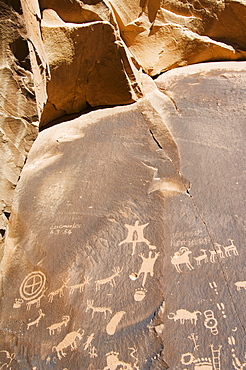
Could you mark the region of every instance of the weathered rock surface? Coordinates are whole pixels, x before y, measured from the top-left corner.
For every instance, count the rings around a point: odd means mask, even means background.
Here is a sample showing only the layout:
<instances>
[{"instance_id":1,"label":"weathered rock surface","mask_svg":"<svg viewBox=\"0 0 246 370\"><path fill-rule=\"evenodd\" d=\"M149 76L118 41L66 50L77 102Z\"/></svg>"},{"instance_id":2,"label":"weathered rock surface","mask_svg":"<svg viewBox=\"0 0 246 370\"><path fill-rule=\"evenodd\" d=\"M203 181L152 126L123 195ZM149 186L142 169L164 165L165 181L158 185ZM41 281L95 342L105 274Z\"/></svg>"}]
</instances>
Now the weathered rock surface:
<instances>
[{"instance_id":1,"label":"weathered rock surface","mask_svg":"<svg viewBox=\"0 0 246 370\"><path fill-rule=\"evenodd\" d=\"M244 134L245 108L245 62L204 64L186 67L167 72L156 80L158 91L149 78L144 83L145 98L130 106L99 110L42 131L33 146L17 187L7 237L6 252L1 264L2 286L1 348L7 352L13 369L105 369L149 369L206 370L241 369L245 366L244 311L245 278L243 249L245 158Z\"/></svg>"},{"instance_id":2,"label":"weathered rock surface","mask_svg":"<svg viewBox=\"0 0 246 370\"><path fill-rule=\"evenodd\" d=\"M42 29L42 36L50 70L51 78L47 85L48 102L45 106L42 116L42 125L51 121L51 120L63 115L80 112L89 106L94 107L109 105L119 105L131 103L141 96L141 92L136 77L138 71L130 61L127 51L112 25L106 21L89 22L82 24L65 23L54 10L46 9L43 13L43 19L41 23Z\"/></svg>"},{"instance_id":3,"label":"weathered rock surface","mask_svg":"<svg viewBox=\"0 0 246 370\"><path fill-rule=\"evenodd\" d=\"M28 58L28 47L25 39L26 35L22 17L18 12L19 8L14 8L0 1L0 34L1 40L0 63L1 92L0 103L0 151L1 155L0 174L0 260L2 256L1 240L5 233L7 223L10 212L15 187L27 154L32 144L38 133L38 127L36 106L33 88L32 75L30 71L30 62Z\"/></svg>"},{"instance_id":4,"label":"weathered rock surface","mask_svg":"<svg viewBox=\"0 0 246 370\"><path fill-rule=\"evenodd\" d=\"M116 15L121 32L121 36L132 53L145 72L153 76L165 70L180 66L206 61L219 60L232 60L245 59L246 44L245 29L245 19L246 11L245 2L240 0L226 1L198 1L194 0L184 1L169 0L165 1L156 0L150 1L136 1L128 0L123 3L116 0L110 0Z\"/></svg>"},{"instance_id":5,"label":"weathered rock surface","mask_svg":"<svg viewBox=\"0 0 246 370\"><path fill-rule=\"evenodd\" d=\"M152 115L159 115L148 104L148 118L136 104L129 107L108 109L92 113L43 131L33 146L19 182L10 222L5 256L2 262L3 293L1 325L1 346L12 355L12 344L15 343L15 359L11 366L15 368L55 368L92 369L115 368L126 362L129 369L148 369L156 364L162 368L166 368L163 358L153 359L162 349L161 340L150 326L156 310L163 302L161 273L165 255L165 245L168 241L163 220L164 203L163 194L172 195L187 191L183 181L172 161L153 139L155 127L150 134L149 121ZM178 166L177 146L167 131L166 142L174 161ZM159 116L159 125L166 127ZM164 134L161 141L165 148Z\"/></svg>"}]
</instances>

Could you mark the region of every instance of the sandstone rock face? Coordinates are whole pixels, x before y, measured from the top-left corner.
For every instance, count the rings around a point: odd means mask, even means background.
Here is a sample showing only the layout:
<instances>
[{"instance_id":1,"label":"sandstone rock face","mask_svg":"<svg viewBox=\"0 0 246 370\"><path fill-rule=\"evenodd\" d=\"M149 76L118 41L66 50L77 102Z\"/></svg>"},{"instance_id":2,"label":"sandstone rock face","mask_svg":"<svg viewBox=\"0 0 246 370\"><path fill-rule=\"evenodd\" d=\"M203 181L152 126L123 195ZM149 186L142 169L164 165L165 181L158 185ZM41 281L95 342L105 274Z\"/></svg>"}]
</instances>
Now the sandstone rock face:
<instances>
[{"instance_id":1,"label":"sandstone rock face","mask_svg":"<svg viewBox=\"0 0 246 370\"><path fill-rule=\"evenodd\" d=\"M148 74L154 76L162 71L176 67L205 61L220 60L233 60L245 58L245 14L246 10L244 1L198 1L194 0L186 1L169 0L165 1L156 0L139 2L130 0L122 2L115 0L110 0L116 15L121 32L121 36L138 62Z\"/></svg>"},{"instance_id":2,"label":"sandstone rock face","mask_svg":"<svg viewBox=\"0 0 246 370\"><path fill-rule=\"evenodd\" d=\"M147 369L155 365L167 368L162 358L154 359L155 355L161 351L162 343L151 324L155 311L163 302L161 273L165 255L165 245L168 241L163 221L164 197L186 192L184 182L170 158L157 144L150 132L149 121L151 115L158 117L157 112L148 105L148 119L136 104L129 107L109 109L89 114L43 131L36 140L22 174L13 207L6 247L7 252L2 262L3 282L3 305L1 345L11 354L11 344L18 337L13 364L17 368L44 368L103 369L112 368ZM169 133L166 138L167 146L172 152L174 162L178 163L176 144ZM165 131L165 124L159 120ZM156 130L152 127L153 136Z\"/></svg>"},{"instance_id":3,"label":"sandstone rock face","mask_svg":"<svg viewBox=\"0 0 246 370\"><path fill-rule=\"evenodd\" d=\"M1 86L0 109L0 150L1 154L0 175L0 244L5 233L7 222L11 209L12 200L15 187L27 154L38 132L38 127L36 106L33 88L32 75L30 71L30 62L28 58L29 51L25 39L25 29L21 15L19 14L20 10L16 5L16 10L1 1L0 5L1 11L0 20L1 18L0 33L1 37L0 66ZM2 256L2 249L0 245L0 259Z\"/></svg>"},{"instance_id":4,"label":"sandstone rock face","mask_svg":"<svg viewBox=\"0 0 246 370\"><path fill-rule=\"evenodd\" d=\"M243 171L245 152L244 140L245 100L245 62L227 62L185 67L165 73L156 80L156 85L148 78L143 79L144 99L130 106L98 110L42 131L33 146L17 187L7 237L5 254L1 264L2 288L2 306L0 348L7 352L13 369L91 369L113 370L118 369L141 370L154 369L201 370L244 369L245 363L244 322L245 318L244 305L245 284L243 249L244 206L243 201L245 175Z\"/></svg>"},{"instance_id":5,"label":"sandstone rock face","mask_svg":"<svg viewBox=\"0 0 246 370\"><path fill-rule=\"evenodd\" d=\"M116 105L131 103L142 95L134 74L137 70L131 62L122 41L117 36L113 26L108 21L99 21L82 24L65 23L57 14L54 10L47 9L43 11L42 31L42 35L50 69L51 78L47 86L48 101L45 107L42 118L42 124L48 123L51 120L66 114L76 113L81 111L89 106Z\"/></svg>"}]
</instances>

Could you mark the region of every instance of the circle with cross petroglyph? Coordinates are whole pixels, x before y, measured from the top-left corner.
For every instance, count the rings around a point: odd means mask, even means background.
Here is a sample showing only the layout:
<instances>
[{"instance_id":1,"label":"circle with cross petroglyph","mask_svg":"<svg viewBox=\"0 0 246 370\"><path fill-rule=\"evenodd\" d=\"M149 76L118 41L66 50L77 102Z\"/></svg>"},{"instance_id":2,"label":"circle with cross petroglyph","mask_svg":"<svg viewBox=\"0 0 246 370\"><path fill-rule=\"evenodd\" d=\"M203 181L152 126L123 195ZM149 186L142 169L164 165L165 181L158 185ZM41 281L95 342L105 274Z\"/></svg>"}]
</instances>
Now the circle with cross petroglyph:
<instances>
[{"instance_id":1,"label":"circle with cross petroglyph","mask_svg":"<svg viewBox=\"0 0 246 370\"><path fill-rule=\"evenodd\" d=\"M25 300L32 300L36 298L43 292L45 285L46 281L46 277L45 274L40 271L35 271L30 273L26 276L21 284L20 289L20 296Z\"/></svg>"}]
</instances>

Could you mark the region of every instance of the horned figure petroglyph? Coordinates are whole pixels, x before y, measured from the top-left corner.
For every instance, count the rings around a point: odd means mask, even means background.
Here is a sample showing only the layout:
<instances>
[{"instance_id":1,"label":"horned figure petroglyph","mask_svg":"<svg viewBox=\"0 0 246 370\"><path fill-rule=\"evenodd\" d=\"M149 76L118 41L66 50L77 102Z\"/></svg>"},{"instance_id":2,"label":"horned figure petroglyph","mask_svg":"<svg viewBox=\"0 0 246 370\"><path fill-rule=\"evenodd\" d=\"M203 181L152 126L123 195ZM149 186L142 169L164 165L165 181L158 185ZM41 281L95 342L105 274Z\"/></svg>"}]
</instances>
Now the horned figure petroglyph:
<instances>
[{"instance_id":1,"label":"horned figure petroglyph","mask_svg":"<svg viewBox=\"0 0 246 370\"><path fill-rule=\"evenodd\" d=\"M84 281L82 283L73 285L74 286L68 286L69 292L71 294L72 294L76 291L74 290L79 290L80 293L82 293L82 291L83 291L86 284L90 284L89 283L91 279L86 277L85 275Z\"/></svg>"},{"instance_id":2,"label":"horned figure petroglyph","mask_svg":"<svg viewBox=\"0 0 246 370\"><path fill-rule=\"evenodd\" d=\"M37 312L39 312L39 315L37 319L27 324L27 329L28 331L30 327L34 325L36 325L36 327L38 326L41 319L41 318L45 316L45 315L42 311L42 309L41 309Z\"/></svg>"},{"instance_id":3,"label":"horned figure petroglyph","mask_svg":"<svg viewBox=\"0 0 246 370\"><path fill-rule=\"evenodd\" d=\"M208 261L207 251L204 249L200 249L200 250L202 253L203 254L197 257L195 257L193 258L197 261L197 265L201 265L201 261L203 261L203 259L206 264Z\"/></svg>"},{"instance_id":4,"label":"horned figure petroglyph","mask_svg":"<svg viewBox=\"0 0 246 370\"><path fill-rule=\"evenodd\" d=\"M66 348L70 346L72 351L76 349L77 349L76 339L79 338L77 339L81 340L84 334L84 330L80 335L80 330L82 329L78 329L78 331L75 331L68 333L60 343L52 348L52 352L56 351L59 360L60 360L67 355L66 354L64 351Z\"/></svg>"},{"instance_id":5,"label":"horned figure petroglyph","mask_svg":"<svg viewBox=\"0 0 246 370\"><path fill-rule=\"evenodd\" d=\"M29 311L32 305L36 304L36 308L39 308L40 306L40 302L41 300L44 296L47 289L45 289L39 297L28 302L26 302L27 310Z\"/></svg>"},{"instance_id":6,"label":"horned figure petroglyph","mask_svg":"<svg viewBox=\"0 0 246 370\"><path fill-rule=\"evenodd\" d=\"M237 248L234 244L234 240L230 239L227 240L229 240L231 244L228 246L224 247L225 255L226 257L230 257L231 256L230 252L236 256L238 256L238 253Z\"/></svg>"},{"instance_id":7,"label":"horned figure petroglyph","mask_svg":"<svg viewBox=\"0 0 246 370\"><path fill-rule=\"evenodd\" d=\"M191 264L189 255L192 253L187 247L181 247L178 252L175 253L173 257L171 257L171 262L175 267L177 271L177 272L181 273L183 271L179 268L181 264L185 264L187 266L189 270L193 270L194 268Z\"/></svg>"},{"instance_id":8,"label":"horned figure petroglyph","mask_svg":"<svg viewBox=\"0 0 246 370\"><path fill-rule=\"evenodd\" d=\"M112 314L112 310L110 308L106 307L95 307L93 306L94 302L94 300L87 300L87 305L86 312L88 312L91 308L92 312L92 318L94 318L94 316L95 312L104 313L104 317L106 318L107 314L108 311L111 315Z\"/></svg>"},{"instance_id":9,"label":"horned figure petroglyph","mask_svg":"<svg viewBox=\"0 0 246 370\"><path fill-rule=\"evenodd\" d=\"M239 289L244 288L246 291L246 281L239 281L235 283L235 285L237 288L237 290L241 290Z\"/></svg>"},{"instance_id":10,"label":"horned figure petroglyph","mask_svg":"<svg viewBox=\"0 0 246 370\"><path fill-rule=\"evenodd\" d=\"M58 335L60 333L63 326L64 326L65 328L70 320L70 316L66 315L62 317L62 321L58 323L56 323L46 328L49 330L49 335L54 335L57 330Z\"/></svg>"},{"instance_id":11,"label":"horned figure petroglyph","mask_svg":"<svg viewBox=\"0 0 246 370\"><path fill-rule=\"evenodd\" d=\"M148 273L149 275L153 277L154 273L154 265L157 259L160 254L160 252L154 253L151 251L149 251L149 255L146 259L143 254L138 254L140 255L138 256L142 258L142 263L141 267L139 271L136 275L136 279L139 278L140 274L143 273L144 275L142 285L143 286L145 285Z\"/></svg>"},{"instance_id":12,"label":"horned figure petroglyph","mask_svg":"<svg viewBox=\"0 0 246 370\"><path fill-rule=\"evenodd\" d=\"M63 281L63 285L58 289L48 294L48 300L51 304L53 301L54 297L58 295L59 297L59 298L63 296L64 295L64 291L63 293L65 287L67 287L67 284L69 280L68 278L66 281Z\"/></svg>"},{"instance_id":13,"label":"horned figure petroglyph","mask_svg":"<svg viewBox=\"0 0 246 370\"><path fill-rule=\"evenodd\" d=\"M136 349L132 348L128 348L132 350L131 354L130 354L135 360L134 364L127 363L120 360L119 359L119 353L117 352L113 352L113 351L106 354L107 359L107 366L102 370L139 370L138 364L138 360L136 356L135 355Z\"/></svg>"},{"instance_id":14,"label":"horned figure petroglyph","mask_svg":"<svg viewBox=\"0 0 246 370\"><path fill-rule=\"evenodd\" d=\"M177 313L172 313L168 314L168 319L175 320L173 321L177 321L179 320L182 325L183 323L184 325L185 321L190 320L192 324L195 324L195 326L198 319L198 315L199 315L203 314L199 311L197 311L191 312L185 309L180 309L175 312Z\"/></svg>"},{"instance_id":15,"label":"horned figure petroglyph","mask_svg":"<svg viewBox=\"0 0 246 370\"><path fill-rule=\"evenodd\" d=\"M125 226L128 230L128 234L126 238L121 242L119 243L119 247L120 246L125 243L132 243L132 256L133 254L134 256L137 243L145 243L150 246L150 242L144 237L143 232L144 228L150 223L142 224L144 225L139 225L139 221L136 221L134 226L126 224L125 225Z\"/></svg>"},{"instance_id":16,"label":"horned figure petroglyph","mask_svg":"<svg viewBox=\"0 0 246 370\"><path fill-rule=\"evenodd\" d=\"M107 278L102 279L98 280L95 281L96 287L96 291L100 290L100 286L109 283L112 287L116 285L115 280L116 277L119 277L123 269L122 267L121 270L119 266L117 267L112 269L113 273L112 275Z\"/></svg>"}]
</instances>

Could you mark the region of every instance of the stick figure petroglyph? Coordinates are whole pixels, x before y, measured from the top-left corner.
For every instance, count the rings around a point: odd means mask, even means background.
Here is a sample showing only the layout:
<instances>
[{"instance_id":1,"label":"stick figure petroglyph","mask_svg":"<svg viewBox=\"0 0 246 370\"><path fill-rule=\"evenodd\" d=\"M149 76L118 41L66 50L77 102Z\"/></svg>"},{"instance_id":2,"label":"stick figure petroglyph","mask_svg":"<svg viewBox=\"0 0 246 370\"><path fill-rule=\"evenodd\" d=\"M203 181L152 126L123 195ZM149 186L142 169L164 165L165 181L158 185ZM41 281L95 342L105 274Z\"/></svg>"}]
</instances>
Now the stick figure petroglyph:
<instances>
[{"instance_id":1,"label":"stick figure petroglyph","mask_svg":"<svg viewBox=\"0 0 246 370\"><path fill-rule=\"evenodd\" d=\"M36 325L36 327L38 326L40 321L42 317L45 317L45 315L42 311L42 309L41 309L37 312L39 312L39 315L37 319L27 324L27 329L28 331L30 327L34 325Z\"/></svg>"},{"instance_id":2,"label":"stick figure petroglyph","mask_svg":"<svg viewBox=\"0 0 246 370\"><path fill-rule=\"evenodd\" d=\"M91 279L86 277L85 277L83 282L79 284L71 285L73 286L68 286L69 292L71 294L72 294L76 291L74 290L79 290L80 293L82 293L82 291L83 291L86 284L90 284L89 283Z\"/></svg>"},{"instance_id":3,"label":"stick figure petroglyph","mask_svg":"<svg viewBox=\"0 0 246 370\"><path fill-rule=\"evenodd\" d=\"M193 342L194 346L194 350L198 350L199 345L197 343L198 337L199 336L195 335L195 333L191 333L190 337L189 335L188 338L189 339Z\"/></svg>"},{"instance_id":4,"label":"stick figure petroglyph","mask_svg":"<svg viewBox=\"0 0 246 370\"><path fill-rule=\"evenodd\" d=\"M149 255L146 259L143 254L139 254L139 258L140 256L142 260L142 264L138 273L136 274L135 275L135 279L138 279L141 274L143 273L144 277L143 278L142 286L144 287L148 275L149 273L152 278L154 274L154 265L156 261L160 254L160 252L154 253L156 252L149 251ZM133 276L131 273L130 277L132 280L132 276Z\"/></svg>"},{"instance_id":5,"label":"stick figure petroglyph","mask_svg":"<svg viewBox=\"0 0 246 370\"><path fill-rule=\"evenodd\" d=\"M58 323L56 323L46 328L49 330L49 335L54 335L57 330L58 335L60 333L63 326L64 326L65 328L70 320L70 316L67 315L62 317L62 321Z\"/></svg>"},{"instance_id":6,"label":"stick figure petroglyph","mask_svg":"<svg viewBox=\"0 0 246 370\"><path fill-rule=\"evenodd\" d=\"M96 291L100 290L100 286L109 283L112 287L115 286L115 278L120 276L121 272L122 272L123 268L120 269L119 265L118 267L112 269L113 273L112 275L107 278L102 279L98 280L95 281L96 287Z\"/></svg>"},{"instance_id":7,"label":"stick figure petroglyph","mask_svg":"<svg viewBox=\"0 0 246 370\"><path fill-rule=\"evenodd\" d=\"M80 335L80 330L82 329L78 329L78 331L74 331L67 334L62 341L52 348L52 352L56 351L59 360L60 360L67 355L66 354L64 351L66 348L70 346L72 351L76 349L77 349L76 339L79 338L77 339L81 340L84 334L84 330Z\"/></svg>"},{"instance_id":8,"label":"stick figure petroglyph","mask_svg":"<svg viewBox=\"0 0 246 370\"><path fill-rule=\"evenodd\" d=\"M143 232L144 228L150 223L142 224L144 225L139 225L139 221L136 221L134 225L134 226L126 224L125 225L125 226L128 230L128 234L126 238L121 242L119 243L119 247L120 246L125 243L129 243L132 244L132 256L133 254L134 256L137 243L145 243L150 246L150 242L144 237Z\"/></svg>"},{"instance_id":9,"label":"stick figure petroglyph","mask_svg":"<svg viewBox=\"0 0 246 370\"><path fill-rule=\"evenodd\" d=\"M59 299L60 298L64 295L64 291L63 293L65 287L67 287L67 284L69 280L68 278L66 281L63 281L63 285L58 289L48 294L48 300L51 304L53 301L54 297L58 295Z\"/></svg>"},{"instance_id":10,"label":"stick figure petroglyph","mask_svg":"<svg viewBox=\"0 0 246 370\"><path fill-rule=\"evenodd\" d=\"M200 249L200 250L202 253L203 254L197 257L195 257L193 258L197 261L197 265L201 265L201 261L204 261L206 264L208 261L207 251L204 249Z\"/></svg>"},{"instance_id":11,"label":"stick figure petroglyph","mask_svg":"<svg viewBox=\"0 0 246 370\"><path fill-rule=\"evenodd\" d=\"M105 319L107 317L107 313L108 311L111 315L112 314L112 310L110 308L106 307L95 307L93 306L94 302L94 300L87 300L87 305L86 312L88 312L91 308L92 312L92 318L94 318L95 311L96 312L101 313L105 313L104 314Z\"/></svg>"},{"instance_id":12,"label":"stick figure petroglyph","mask_svg":"<svg viewBox=\"0 0 246 370\"><path fill-rule=\"evenodd\" d=\"M181 264L185 264L187 266L189 270L193 270L194 268L191 264L189 255L192 253L187 247L181 247L178 252L175 253L173 257L171 257L171 262L175 267L177 271L177 272L181 273L183 271L179 268Z\"/></svg>"}]
</instances>

